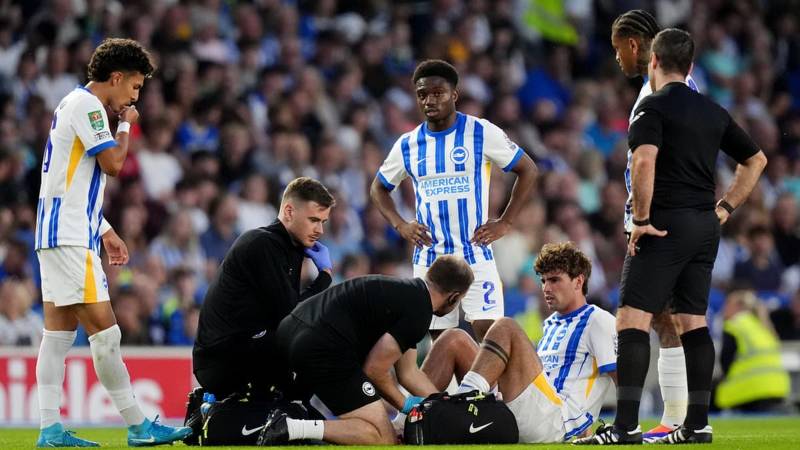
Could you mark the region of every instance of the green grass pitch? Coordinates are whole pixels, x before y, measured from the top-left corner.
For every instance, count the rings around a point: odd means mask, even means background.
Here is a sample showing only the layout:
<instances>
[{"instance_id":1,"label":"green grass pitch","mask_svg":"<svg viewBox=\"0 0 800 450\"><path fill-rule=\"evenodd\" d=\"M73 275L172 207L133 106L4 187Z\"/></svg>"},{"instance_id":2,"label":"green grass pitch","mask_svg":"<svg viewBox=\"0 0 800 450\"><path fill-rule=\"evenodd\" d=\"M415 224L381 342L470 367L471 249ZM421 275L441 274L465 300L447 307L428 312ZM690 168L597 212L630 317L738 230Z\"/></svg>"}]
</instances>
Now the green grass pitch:
<instances>
[{"instance_id":1,"label":"green grass pitch","mask_svg":"<svg viewBox=\"0 0 800 450\"><path fill-rule=\"evenodd\" d=\"M712 447L728 449L766 449L775 450L800 448L800 415L791 417L757 418L714 418L711 423L714 428L714 443L710 445L680 446L681 449L690 447L707 448ZM99 442L103 448L109 449L126 448L126 434L123 428L90 428L77 430L79 436ZM0 428L0 449L33 449L39 430L27 429ZM526 447L549 448L564 448L569 446L562 444L536 445L521 444L517 445L471 446L436 446L437 449L485 448L495 450L506 448L513 449ZM651 426L653 422L644 422L642 427ZM376 448L382 447L351 447L355 449ZM233 449L243 449L252 447L226 447ZM173 447L185 447L181 442Z\"/></svg>"}]
</instances>

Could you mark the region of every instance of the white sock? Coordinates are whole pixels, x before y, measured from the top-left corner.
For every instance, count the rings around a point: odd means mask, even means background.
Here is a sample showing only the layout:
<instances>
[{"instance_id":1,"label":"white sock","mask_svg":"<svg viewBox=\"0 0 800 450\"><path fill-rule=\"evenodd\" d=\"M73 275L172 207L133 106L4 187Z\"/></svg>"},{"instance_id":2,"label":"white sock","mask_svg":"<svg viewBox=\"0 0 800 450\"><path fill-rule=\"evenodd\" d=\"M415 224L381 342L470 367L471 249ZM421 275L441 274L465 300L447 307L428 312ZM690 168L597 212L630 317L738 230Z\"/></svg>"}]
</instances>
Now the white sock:
<instances>
[{"instance_id":1,"label":"white sock","mask_svg":"<svg viewBox=\"0 0 800 450\"><path fill-rule=\"evenodd\" d=\"M77 331L52 331L44 329L38 356L36 368L36 374L40 413L40 428L43 429L61 421L60 414L61 394L65 371L65 358L77 335Z\"/></svg>"},{"instance_id":2,"label":"white sock","mask_svg":"<svg viewBox=\"0 0 800 450\"><path fill-rule=\"evenodd\" d=\"M302 420L287 418L287 425L289 440L297 440L308 439L323 440L324 430L324 421L320 420Z\"/></svg>"},{"instance_id":3,"label":"white sock","mask_svg":"<svg viewBox=\"0 0 800 450\"><path fill-rule=\"evenodd\" d=\"M404 432L404 427L407 415L401 412L398 412L395 418L391 422L396 435L402 436Z\"/></svg>"},{"instance_id":4,"label":"white sock","mask_svg":"<svg viewBox=\"0 0 800 450\"><path fill-rule=\"evenodd\" d=\"M658 361L659 384L664 404L664 410L660 424L673 428L683 424L686 415L688 403L688 395L686 365L683 347L675 347L673 348L661 348Z\"/></svg>"},{"instance_id":5,"label":"white sock","mask_svg":"<svg viewBox=\"0 0 800 450\"><path fill-rule=\"evenodd\" d=\"M111 327L101 331L89 337L90 346L94 364L95 371L100 381L107 390L112 401L128 426L143 424L145 418L134 397L127 369L121 357L120 346L121 332L117 324Z\"/></svg>"},{"instance_id":6,"label":"white sock","mask_svg":"<svg viewBox=\"0 0 800 450\"><path fill-rule=\"evenodd\" d=\"M458 388L457 393L462 393L471 391L476 389L483 393L490 392L490 386L487 380L483 376L478 373L470 370L463 378Z\"/></svg>"}]
</instances>

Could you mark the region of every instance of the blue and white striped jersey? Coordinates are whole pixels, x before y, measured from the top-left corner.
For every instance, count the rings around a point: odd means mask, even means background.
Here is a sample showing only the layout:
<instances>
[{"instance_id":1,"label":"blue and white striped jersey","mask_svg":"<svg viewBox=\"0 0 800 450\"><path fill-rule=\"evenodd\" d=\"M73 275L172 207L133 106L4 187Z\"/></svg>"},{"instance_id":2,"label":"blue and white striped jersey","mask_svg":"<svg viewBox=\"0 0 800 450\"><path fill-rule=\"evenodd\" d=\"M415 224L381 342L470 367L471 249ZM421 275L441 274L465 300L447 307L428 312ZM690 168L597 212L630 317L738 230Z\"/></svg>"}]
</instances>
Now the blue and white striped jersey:
<instances>
[{"instance_id":1,"label":"blue and white striped jersey","mask_svg":"<svg viewBox=\"0 0 800 450\"><path fill-rule=\"evenodd\" d=\"M608 312L594 305L586 304L577 310L565 315L554 313L543 322L544 334L537 346L537 353L543 365L545 375L558 394L567 399L563 404L564 423L566 431L565 440L580 434L590 426L598 416L607 390L613 385L613 380L607 376L599 376L616 370L616 319Z\"/></svg>"},{"instance_id":2,"label":"blue and white striped jersey","mask_svg":"<svg viewBox=\"0 0 800 450\"><path fill-rule=\"evenodd\" d=\"M377 173L378 178L390 192L406 177L412 178L416 195L416 220L429 227L433 245L421 248L415 247L413 264L429 267L438 255L451 254L461 254L470 265L483 261L493 261L491 246L472 245L470 241L475 230L487 221L490 174L491 164L495 164L507 171L512 170L524 153L501 129L487 120L457 112L457 118L453 126L448 129L436 132L430 131L424 122L398 139Z\"/></svg>"},{"instance_id":3,"label":"blue and white striped jersey","mask_svg":"<svg viewBox=\"0 0 800 450\"><path fill-rule=\"evenodd\" d=\"M41 177L41 184L37 209L37 224L35 238L35 249L63 246L80 246L100 252L101 227L111 227L103 220L102 209L106 176L101 170L96 155L102 151L117 145L109 127L109 121L104 107L98 98L84 87L80 86L64 97L54 112L50 132L44 152Z\"/></svg>"},{"instance_id":4,"label":"blue and white striped jersey","mask_svg":"<svg viewBox=\"0 0 800 450\"><path fill-rule=\"evenodd\" d=\"M624 223L625 231L629 233L632 231L632 192L631 175L632 153L632 148L627 151L627 164L625 172L625 183L628 194L628 198L626 202L624 214ZM650 85L648 76L645 75L643 85L629 116L629 128L634 120L634 113L642 100L646 97L653 93ZM692 78L690 74L686 76L686 84L695 91L699 93L699 89L696 83Z\"/></svg>"}]
</instances>

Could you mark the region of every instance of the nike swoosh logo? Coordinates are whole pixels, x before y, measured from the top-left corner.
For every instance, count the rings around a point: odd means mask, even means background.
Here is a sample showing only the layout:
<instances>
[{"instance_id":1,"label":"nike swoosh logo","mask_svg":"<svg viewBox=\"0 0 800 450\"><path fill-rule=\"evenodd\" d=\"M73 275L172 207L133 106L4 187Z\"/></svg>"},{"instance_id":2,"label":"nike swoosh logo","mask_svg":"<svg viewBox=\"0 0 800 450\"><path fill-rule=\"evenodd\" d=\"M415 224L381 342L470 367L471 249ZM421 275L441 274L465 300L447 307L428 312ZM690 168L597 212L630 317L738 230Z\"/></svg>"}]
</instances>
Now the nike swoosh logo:
<instances>
[{"instance_id":1,"label":"nike swoosh logo","mask_svg":"<svg viewBox=\"0 0 800 450\"><path fill-rule=\"evenodd\" d=\"M483 306L482 309L484 311L488 311L497 307L497 305L493 305L491 306Z\"/></svg>"},{"instance_id":2,"label":"nike swoosh logo","mask_svg":"<svg viewBox=\"0 0 800 450\"><path fill-rule=\"evenodd\" d=\"M244 425L241 431L242 436L247 436L252 434L264 428L264 425L248 430L245 425Z\"/></svg>"},{"instance_id":3,"label":"nike swoosh logo","mask_svg":"<svg viewBox=\"0 0 800 450\"><path fill-rule=\"evenodd\" d=\"M132 441L138 443L153 443L155 442L155 438L152 436L150 436L150 437L146 439L135 438L129 439Z\"/></svg>"},{"instance_id":4,"label":"nike swoosh logo","mask_svg":"<svg viewBox=\"0 0 800 450\"><path fill-rule=\"evenodd\" d=\"M472 434L476 433L488 427L494 423L490 422L486 424L478 427L474 427L474 424L471 424L469 428L469 433Z\"/></svg>"}]
</instances>

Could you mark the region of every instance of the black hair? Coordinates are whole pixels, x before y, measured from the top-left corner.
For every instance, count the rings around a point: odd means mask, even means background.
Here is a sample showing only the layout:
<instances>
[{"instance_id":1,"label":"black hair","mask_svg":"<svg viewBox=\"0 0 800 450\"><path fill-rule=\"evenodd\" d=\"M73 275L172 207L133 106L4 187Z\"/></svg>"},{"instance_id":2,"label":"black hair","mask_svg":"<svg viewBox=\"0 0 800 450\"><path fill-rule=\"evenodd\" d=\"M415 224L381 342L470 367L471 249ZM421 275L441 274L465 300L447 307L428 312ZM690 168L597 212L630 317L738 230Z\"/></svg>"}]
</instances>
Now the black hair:
<instances>
[{"instance_id":1,"label":"black hair","mask_svg":"<svg viewBox=\"0 0 800 450\"><path fill-rule=\"evenodd\" d=\"M453 88L457 86L459 78L457 70L449 63L443 60L433 59L435 60L425 60L418 65L415 70L412 77L412 82L416 84L419 79L427 77L436 76L441 77L450 83Z\"/></svg>"},{"instance_id":2,"label":"black hair","mask_svg":"<svg viewBox=\"0 0 800 450\"><path fill-rule=\"evenodd\" d=\"M677 72L685 76L689 73L694 56L694 43L690 34L686 31L674 28L668 28L658 33L652 44L651 52L657 56L659 64L664 72Z\"/></svg>"},{"instance_id":3,"label":"black hair","mask_svg":"<svg viewBox=\"0 0 800 450\"><path fill-rule=\"evenodd\" d=\"M648 42L653 39L660 30L660 27L655 18L649 12L639 9L635 9L627 12L617 17L612 25L612 35L623 37L639 37Z\"/></svg>"},{"instance_id":4,"label":"black hair","mask_svg":"<svg viewBox=\"0 0 800 450\"><path fill-rule=\"evenodd\" d=\"M118 71L126 73L139 72L146 78L150 78L155 70L155 64L150 54L141 44L134 40L117 38L108 38L103 41L92 54L88 67L88 80L99 82L108 81L112 72Z\"/></svg>"}]
</instances>

